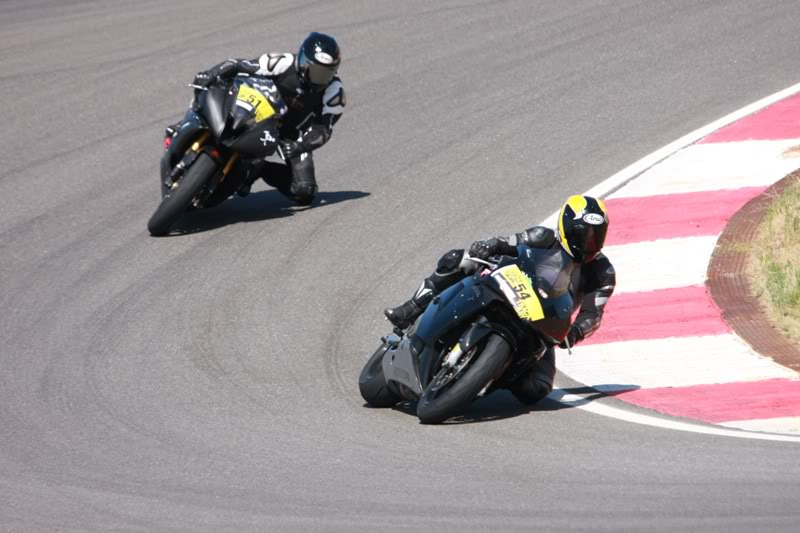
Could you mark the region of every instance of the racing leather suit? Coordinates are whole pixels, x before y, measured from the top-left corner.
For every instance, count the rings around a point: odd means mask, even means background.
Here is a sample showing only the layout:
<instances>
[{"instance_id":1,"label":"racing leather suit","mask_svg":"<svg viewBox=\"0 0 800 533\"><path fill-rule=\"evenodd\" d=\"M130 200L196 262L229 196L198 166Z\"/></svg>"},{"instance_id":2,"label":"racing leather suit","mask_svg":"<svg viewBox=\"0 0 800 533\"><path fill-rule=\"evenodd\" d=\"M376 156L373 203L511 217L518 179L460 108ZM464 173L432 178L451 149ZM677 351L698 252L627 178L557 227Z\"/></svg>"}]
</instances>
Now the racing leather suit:
<instances>
[{"instance_id":1,"label":"racing leather suit","mask_svg":"<svg viewBox=\"0 0 800 533\"><path fill-rule=\"evenodd\" d=\"M211 78L229 79L239 74L257 75L269 78L274 82L288 108L288 114L282 119L279 131L280 139L294 144L296 155L287 158L286 165L264 161L254 168L248 169L247 183L251 183L260 177L269 184L302 205L309 205L317 191L317 186L312 152L327 143L332 135L333 127L340 118L346 105L346 97L341 79L337 75L322 91L314 92L303 89L295 68L295 55L288 53L278 54L265 54L254 60L238 59L229 59L209 69L207 73Z\"/></svg>"},{"instance_id":2,"label":"racing leather suit","mask_svg":"<svg viewBox=\"0 0 800 533\"><path fill-rule=\"evenodd\" d=\"M581 265L580 286L574 288L576 301L581 301L580 309L570 329L566 341L561 344L561 348L569 348L594 333L600 326L605 305L613 292L616 281L614 268L608 258L600 252L592 261ZM482 266L471 260L462 248L447 252L441 257L434 273L425 279L411 300L396 308L384 311L391 321L397 322L392 314L402 310L404 306L411 310L415 318L426 308L435 295L477 271ZM535 366L511 388L512 393L523 403L532 404L551 393L555 375L555 355L553 347L549 347L543 357L537 361ZM488 254L518 256L517 245L521 244L534 248L562 248L553 229L537 226L506 238L494 238L480 243L489 243Z\"/></svg>"}]
</instances>

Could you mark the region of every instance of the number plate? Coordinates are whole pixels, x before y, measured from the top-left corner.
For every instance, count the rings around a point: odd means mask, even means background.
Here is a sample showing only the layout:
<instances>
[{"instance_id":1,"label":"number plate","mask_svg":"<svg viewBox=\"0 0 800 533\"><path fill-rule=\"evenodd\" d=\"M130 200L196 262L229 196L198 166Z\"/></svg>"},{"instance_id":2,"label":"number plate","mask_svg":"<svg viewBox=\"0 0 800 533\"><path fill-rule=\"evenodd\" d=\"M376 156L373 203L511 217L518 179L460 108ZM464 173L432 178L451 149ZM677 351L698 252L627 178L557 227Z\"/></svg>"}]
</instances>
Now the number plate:
<instances>
[{"instance_id":1,"label":"number plate","mask_svg":"<svg viewBox=\"0 0 800 533\"><path fill-rule=\"evenodd\" d=\"M536 321L544 318L544 313L540 302L529 277L516 265L510 265L494 271L492 275L498 282L502 291L513 307L521 319L531 321Z\"/></svg>"},{"instance_id":2,"label":"number plate","mask_svg":"<svg viewBox=\"0 0 800 533\"><path fill-rule=\"evenodd\" d=\"M243 82L239 88L237 95L237 103L242 102L254 112L256 124L272 116L275 112L267 98L260 92Z\"/></svg>"}]
</instances>

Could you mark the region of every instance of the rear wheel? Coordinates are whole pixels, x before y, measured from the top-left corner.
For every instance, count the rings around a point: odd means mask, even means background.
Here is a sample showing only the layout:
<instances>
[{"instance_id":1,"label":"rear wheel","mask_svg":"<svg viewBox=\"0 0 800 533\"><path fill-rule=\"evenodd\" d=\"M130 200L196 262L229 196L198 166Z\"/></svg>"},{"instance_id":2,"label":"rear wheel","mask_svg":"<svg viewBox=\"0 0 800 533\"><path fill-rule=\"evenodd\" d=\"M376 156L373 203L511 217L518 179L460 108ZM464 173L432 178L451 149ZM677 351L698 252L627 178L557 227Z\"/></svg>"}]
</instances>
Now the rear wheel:
<instances>
[{"instance_id":1,"label":"rear wheel","mask_svg":"<svg viewBox=\"0 0 800 533\"><path fill-rule=\"evenodd\" d=\"M426 388L417 404L417 415L421 422L427 424L436 424L460 413L490 384L507 365L511 358L511 346L499 334L490 334L485 340L463 354L457 363L451 367L444 367L439 371Z\"/></svg>"},{"instance_id":2,"label":"rear wheel","mask_svg":"<svg viewBox=\"0 0 800 533\"><path fill-rule=\"evenodd\" d=\"M374 407L390 407L396 405L402 399L390 390L384 376L382 364L384 355L388 347L384 342L379 349L372 355L364 367L359 377L359 389L364 400L370 405Z\"/></svg>"},{"instance_id":3,"label":"rear wheel","mask_svg":"<svg viewBox=\"0 0 800 533\"><path fill-rule=\"evenodd\" d=\"M168 195L164 196L160 204L148 222L148 229L151 235L156 236L167 235L172 227L191 204L194 199L200 192L217 170L217 164L210 156L204 153L200 153L194 162L174 188L169 191Z\"/></svg>"}]
</instances>

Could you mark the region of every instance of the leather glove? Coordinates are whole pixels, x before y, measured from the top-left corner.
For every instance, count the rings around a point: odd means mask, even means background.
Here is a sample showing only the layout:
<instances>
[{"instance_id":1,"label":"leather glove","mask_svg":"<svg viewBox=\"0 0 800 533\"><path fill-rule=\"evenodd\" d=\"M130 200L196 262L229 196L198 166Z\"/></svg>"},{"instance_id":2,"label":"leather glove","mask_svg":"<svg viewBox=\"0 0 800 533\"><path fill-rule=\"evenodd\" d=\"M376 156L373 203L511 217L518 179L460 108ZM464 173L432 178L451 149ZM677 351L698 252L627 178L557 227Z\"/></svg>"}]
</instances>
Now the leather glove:
<instances>
[{"instance_id":1,"label":"leather glove","mask_svg":"<svg viewBox=\"0 0 800 533\"><path fill-rule=\"evenodd\" d=\"M196 85L204 88L208 88L210 86L216 81L216 77L212 75L205 71L201 71L196 74L193 81L193 85Z\"/></svg>"},{"instance_id":2,"label":"leather glove","mask_svg":"<svg viewBox=\"0 0 800 533\"><path fill-rule=\"evenodd\" d=\"M289 141L279 140L278 143L280 148L280 152L284 160L288 160L300 155L306 151L304 147L298 142L294 141Z\"/></svg>"},{"instance_id":3,"label":"leather glove","mask_svg":"<svg viewBox=\"0 0 800 533\"><path fill-rule=\"evenodd\" d=\"M486 240L477 241L472 244L469 250L469 255L484 260L494 255L496 255L498 246L498 239L494 238Z\"/></svg>"},{"instance_id":4,"label":"leather glove","mask_svg":"<svg viewBox=\"0 0 800 533\"><path fill-rule=\"evenodd\" d=\"M558 344L559 348L564 349L568 349L573 347L579 342L583 339L583 334L581 330L576 325L572 325L569 330L566 339Z\"/></svg>"}]
</instances>

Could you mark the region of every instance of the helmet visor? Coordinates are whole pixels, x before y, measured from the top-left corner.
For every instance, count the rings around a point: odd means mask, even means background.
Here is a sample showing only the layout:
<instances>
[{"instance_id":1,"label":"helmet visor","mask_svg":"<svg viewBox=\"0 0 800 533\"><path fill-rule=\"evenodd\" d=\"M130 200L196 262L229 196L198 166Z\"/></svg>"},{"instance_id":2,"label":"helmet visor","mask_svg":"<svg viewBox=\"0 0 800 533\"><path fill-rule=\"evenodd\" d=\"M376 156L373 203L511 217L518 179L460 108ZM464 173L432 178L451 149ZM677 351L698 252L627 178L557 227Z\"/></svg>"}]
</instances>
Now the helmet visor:
<instances>
[{"instance_id":1,"label":"helmet visor","mask_svg":"<svg viewBox=\"0 0 800 533\"><path fill-rule=\"evenodd\" d=\"M605 224L598 226L594 226L590 225L585 228L585 233L581 236L584 259L586 261L590 261L602 250L606 237L608 226Z\"/></svg>"},{"instance_id":2,"label":"helmet visor","mask_svg":"<svg viewBox=\"0 0 800 533\"><path fill-rule=\"evenodd\" d=\"M329 65L322 65L312 62L308 62L306 71L307 81L313 86L324 87L328 85L336 75L339 66Z\"/></svg>"}]
</instances>

